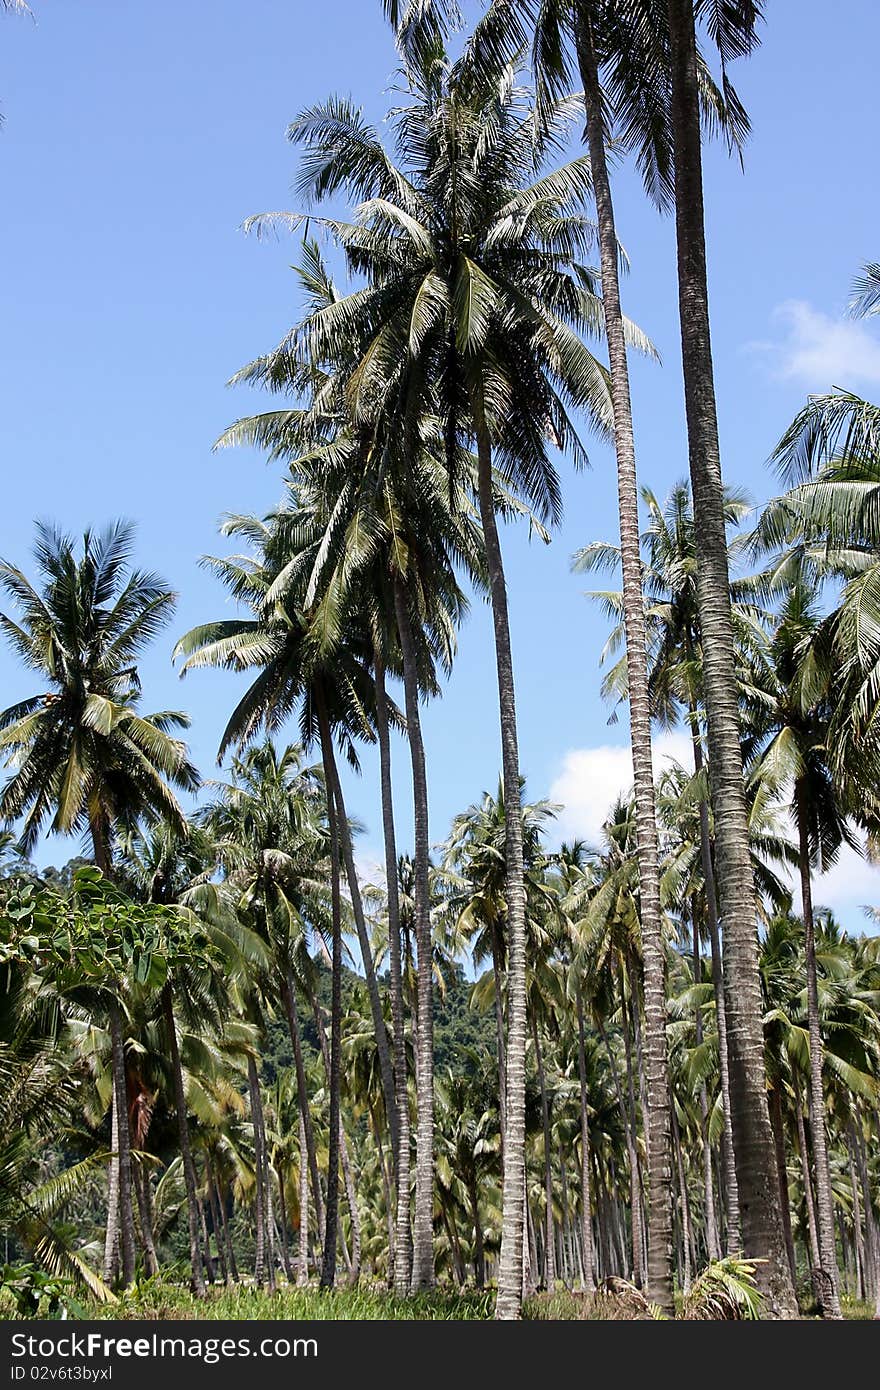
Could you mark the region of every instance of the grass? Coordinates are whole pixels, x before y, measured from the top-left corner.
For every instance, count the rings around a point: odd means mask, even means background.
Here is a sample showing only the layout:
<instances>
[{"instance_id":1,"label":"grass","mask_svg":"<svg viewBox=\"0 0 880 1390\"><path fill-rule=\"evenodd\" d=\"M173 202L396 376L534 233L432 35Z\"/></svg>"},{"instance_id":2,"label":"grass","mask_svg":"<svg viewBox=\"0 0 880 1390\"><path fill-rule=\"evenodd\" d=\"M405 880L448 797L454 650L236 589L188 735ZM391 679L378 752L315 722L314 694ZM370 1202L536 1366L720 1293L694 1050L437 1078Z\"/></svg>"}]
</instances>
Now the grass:
<instances>
[{"instance_id":1,"label":"grass","mask_svg":"<svg viewBox=\"0 0 880 1390\"><path fill-rule=\"evenodd\" d=\"M342 1287L326 1293L315 1286L301 1288L282 1285L274 1296L250 1286L211 1287L203 1300L195 1300L186 1286L158 1279L144 1281L114 1304L88 1305L86 1316L111 1320L183 1321L192 1320L242 1321L259 1320L302 1322L314 1321L487 1320L493 1317L495 1289L462 1291L444 1288L406 1298L391 1294L383 1284L362 1282L356 1289ZM651 1314L620 1299L594 1299L560 1288L552 1293L537 1294L527 1301L522 1313L526 1320L549 1321L642 1319ZM874 1307L843 1295L843 1317L848 1320L872 1320ZM17 1314L11 1299L0 1293L0 1319L15 1319Z\"/></svg>"},{"instance_id":2,"label":"grass","mask_svg":"<svg viewBox=\"0 0 880 1390\"><path fill-rule=\"evenodd\" d=\"M297 1288L281 1286L275 1295L247 1286L209 1289L205 1300L195 1300L186 1288L151 1280L112 1304L93 1309L93 1316L111 1319L181 1320L196 1319L243 1321L254 1320L306 1321L319 1320L480 1320L492 1318L494 1292L440 1290L405 1298L392 1294L382 1285L361 1284L357 1289L341 1288L326 1292L315 1287Z\"/></svg>"}]
</instances>

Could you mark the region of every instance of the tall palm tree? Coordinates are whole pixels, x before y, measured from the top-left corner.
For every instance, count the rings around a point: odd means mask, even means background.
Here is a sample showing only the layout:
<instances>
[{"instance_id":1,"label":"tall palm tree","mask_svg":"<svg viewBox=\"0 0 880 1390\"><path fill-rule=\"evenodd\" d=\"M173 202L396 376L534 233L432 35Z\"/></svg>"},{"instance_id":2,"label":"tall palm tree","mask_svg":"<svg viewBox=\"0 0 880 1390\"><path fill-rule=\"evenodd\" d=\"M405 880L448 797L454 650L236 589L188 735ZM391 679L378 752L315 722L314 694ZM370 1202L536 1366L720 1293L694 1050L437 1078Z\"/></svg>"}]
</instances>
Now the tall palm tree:
<instances>
[{"instance_id":1,"label":"tall palm tree","mask_svg":"<svg viewBox=\"0 0 880 1390\"><path fill-rule=\"evenodd\" d=\"M705 8L693 0L668 0L664 18L668 28L669 115L673 144L675 211L681 337L690 466L698 549L698 592L703 638L703 667L718 865L717 880L726 941L725 978L732 1114L743 1240L748 1253L764 1260L759 1276L773 1314L785 1316L796 1312L775 1181L775 1158L767 1105L763 1057L754 893L748 853L748 820L744 790L735 671L735 647L710 330L703 192L700 86L696 29L698 13ZM709 35L719 51L727 87L727 63L754 50L762 7L757 0L735 0L729 5L708 7ZM651 23L657 21L653 0L635 0Z\"/></svg>"},{"instance_id":2,"label":"tall palm tree","mask_svg":"<svg viewBox=\"0 0 880 1390\"><path fill-rule=\"evenodd\" d=\"M594 0L578 0L541 6L496 0L471 42L480 53L520 40L524 22L534 19L533 60L538 80L553 94L570 88L565 39L573 37L585 108L589 169L596 208L603 318L610 365L610 386L617 471L631 743L637 805L646 1009L645 1028L649 1091L649 1284L652 1298L669 1314L673 1308L671 1199L670 1116L665 1026L665 958L661 941L658 840L654 799L650 706L647 675L647 641L641 579L636 461L625 321L621 305L618 244L607 151L615 114L602 87L601 70L609 59L618 66L627 41L615 29L613 6Z\"/></svg>"},{"instance_id":3,"label":"tall palm tree","mask_svg":"<svg viewBox=\"0 0 880 1390\"><path fill-rule=\"evenodd\" d=\"M325 1246L322 1285L331 1287L335 1279L338 1228L339 1102L341 1054L342 907L340 865L344 862L362 951L382 1070L386 1110L393 1133L396 1122L394 1085L387 1033L381 1006L355 866L352 838L333 745L338 741L353 766L357 766L355 739L374 740L371 719L375 695L370 668L372 646L354 611L333 605L334 595L324 595L307 605L304 593L287 588L276 598L278 577L288 570L299 517L295 508L277 512L264 521L240 516L227 523L227 532L246 535L252 546L252 556L210 561L213 569L252 616L205 624L190 631L177 644L174 655L183 659L182 671L208 666L239 670L256 669L258 673L230 717L220 745L219 757L231 746L245 747L261 729L270 732L282 726L298 705L302 742L307 746L317 742L321 750L327 804L331 885L332 960L330 1125Z\"/></svg>"},{"instance_id":4,"label":"tall palm tree","mask_svg":"<svg viewBox=\"0 0 880 1390\"><path fill-rule=\"evenodd\" d=\"M815 600L800 584L794 584L786 596L770 643L765 665L754 683L766 740L754 774L781 795L791 788L791 813L797 831L804 931L810 1059L810 1120L816 1173L817 1219L821 1267L816 1273L820 1305L827 1316L840 1317L839 1284L823 1083L823 1043L820 1019L811 866L816 863L822 872L833 864L843 843L854 843L828 761L827 746L834 691L816 639L820 623Z\"/></svg>"},{"instance_id":5,"label":"tall palm tree","mask_svg":"<svg viewBox=\"0 0 880 1390\"><path fill-rule=\"evenodd\" d=\"M171 733L189 724L184 714L168 711L146 717L136 712L140 690L136 657L170 618L176 597L157 576L130 568L134 528L120 521L98 537L87 531L78 557L72 540L47 524L37 524L34 553L42 583L36 588L19 567L0 561L0 584L18 608L18 620L0 613L0 628L25 666L44 677L49 689L10 706L0 716L0 746L13 770L0 793L0 816L8 823L24 817L19 844L25 852L33 846L46 821L54 834L90 834L96 864L107 877L112 877L114 846L119 833L132 830L143 815L165 816L183 826L184 816L170 786L193 791L199 781L184 744ZM110 1023L119 1144L117 1158L124 1283L134 1278L133 1217L122 1011L116 1002L110 1005Z\"/></svg>"},{"instance_id":6,"label":"tall palm tree","mask_svg":"<svg viewBox=\"0 0 880 1390\"><path fill-rule=\"evenodd\" d=\"M550 441L584 456L567 414L570 407L583 407L606 426L611 420L606 376L579 339L577 330L596 331L601 311L589 273L578 258L588 239L588 223L578 206L585 190L584 160L541 177L564 113L542 123L529 120L527 103L511 72L484 74L468 63L450 68L437 48L420 57L408 74L412 95L395 117L400 158L397 165L357 110L336 98L302 115L291 127L290 137L306 147L297 191L313 199L344 189L360 201L358 222L328 224L367 283L330 312L315 314L298 329L294 341L308 342L318 359L331 356L333 341L357 319L366 344L348 389L354 413L384 411L406 447L413 443L426 412L440 416L450 472L455 472L460 435L476 441L478 507L485 541L496 644L505 798L514 807L519 798L519 760L508 606L492 479L494 459L539 512L552 517L558 512L558 483L548 453ZM525 919L522 854L517 817L509 817L507 846L511 932L508 1074L509 1161L505 1165L505 1216L498 1307L501 1316L518 1316L521 1299L525 1048Z\"/></svg>"},{"instance_id":7,"label":"tall palm tree","mask_svg":"<svg viewBox=\"0 0 880 1390\"><path fill-rule=\"evenodd\" d=\"M696 531L688 483L677 483L662 504L647 487L641 491L648 514L642 545L649 645L649 687L653 716L668 728L685 718L691 734L695 772L705 783L705 761L702 712L705 706L702 673L703 647L697 586L698 560ZM730 1076L713 840L710 825L709 790L706 783L699 796L700 848L718 1025L724 1125L724 1150L728 1240L731 1251L739 1250L741 1241L730 1097ZM754 601L755 584L738 578L732 585L733 616L739 649L748 650L760 636L760 612ZM597 541L576 552L572 566L579 572L620 567L619 548ZM612 655L621 647L623 594L608 590L594 595L616 622L602 656ZM603 683L603 694L618 701L628 697L628 670L620 660L609 669ZM725 489L725 520L728 528L740 524L751 509L745 494ZM730 541L731 569L748 542L743 536Z\"/></svg>"}]
</instances>

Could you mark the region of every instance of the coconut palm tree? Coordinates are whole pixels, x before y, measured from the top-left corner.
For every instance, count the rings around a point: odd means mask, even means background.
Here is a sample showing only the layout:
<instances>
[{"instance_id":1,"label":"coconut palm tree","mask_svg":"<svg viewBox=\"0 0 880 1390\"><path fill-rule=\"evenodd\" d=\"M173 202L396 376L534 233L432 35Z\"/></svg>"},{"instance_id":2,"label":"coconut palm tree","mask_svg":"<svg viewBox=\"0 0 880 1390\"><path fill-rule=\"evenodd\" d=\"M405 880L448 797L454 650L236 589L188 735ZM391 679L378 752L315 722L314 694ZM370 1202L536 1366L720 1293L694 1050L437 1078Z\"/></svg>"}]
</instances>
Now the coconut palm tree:
<instances>
[{"instance_id":1,"label":"coconut palm tree","mask_svg":"<svg viewBox=\"0 0 880 1390\"><path fill-rule=\"evenodd\" d=\"M703 667L718 865L717 883L726 939L725 978L732 1117L744 1245L750 1254L768 1262L758 1268L772 1314L786 1316L796 1312L774 1175L775 1160L764 1076L754 894L748 851L748 821L743 782L736 687L735 637L731 613L730 582L710 331L703 191L700 81L697 51L697 15L703 8L693 0L669 0L665 7L638 0L648 21L668 24L669 121L672 135L679 302L690 468L698 551L698 593L703 637ZM710 36L719 52L727 85L727 66L735 58L749 54L758 43L759 0L734 0L732 4L709 9Z\"/></svg>"},{"instance_id":2,"label":"coconut palm tree","mask_svg":"<svg viewBox=\"0 0 880 1390\"><path fill-rule=\"evenodd\" d=\"M833 700L833 686L816 640L820 622L816 601L799 583L789 589L773 633L764 667L754 682L767 739L754 773L780 795L791 789L791 812L798 836L810 1047L810 1118L815 1161L820 1268L817 1277L821 1308L830 1317L840 1317L839 1287L823 1083L823 1045L819 1006L811 866L825 871L835 860L843 843L855 844L830 768L826 751Z\"/></svg>"},{"instance_id":3,"label":"coconut palm tree","mask_svg":"<svg viewBox=\"0 0 880 1390\"><path fill-rule=\"evenodd\" d=\"M260 523L254 518L232 518L226 530L249 537L254 553L249 557L211 561L212 568L253 615L196 627L179 641L174 654L183 660L183 671L208 666L258 670L258 674L234 710L221 740L220 758L232 744L243 748L262 729L270 732L282 725L298 705L303 744L319 743L326 789L331 882L332 961L330 1127L325 1245L322 1284L331 1287L335 1279L338 1224L339 1134L339 1095L341 1052L342 903L339 864L345 864L365 969L382 1069L386 1109L392 1129L396 1123L393 1072L354 861L353 846L333 745L337 739L353 766L357 766L355 739L374 740L371 719L374 701L370 642L352 609L337 609L327 594L303 607L303 595L287 590L275 601L273 586L289 564L298 518L295 510L281 510Z\"/></svg>"},{"instance_id":4,"label":"coconut palm tree","mask_svg":"<svg viewBox=\"0 0 880 1390\"><path fill-rule=\"evenodd\" d=\"M0 627L21 661L45 679L48 690L12 705L0 714L0 747L13 770L0 793L0 816L8 823L24 818L19 843L24 853L33 846L46 821L54 834L89 833L95 861L106 877L112 877L114 845L120 833L132 830L143 815L166 816L181 825L185 819L171 787L193 790L199 781L184 744L171 733L188 725L186 716L173 710L143 717L137 711L140 686L135 658L171 617L175 597L159 577L130 567L134 528L120 521L98 537L87 531L78 557L72 540L51 526L38 523L34 553L41 580L39 589L11 562L0 561L0 584L18 608L18 620L0 613ZM133 1217L131 1203L130 1137L121 1117L127 1116L122 1010L111 1002L110 1015L118 1131L119 1205L123 1242L123 1279L128 1285L134 1277Z\"/></svg>"},{"instance_id":5,"label":"coconut palm tree","mask_svg":"<svg viewBox=\"0 0 880 1390\"><path fill-rule=\"evenodd\" d=\"M611 420L606 377L576 333L597 329L600 311L591 278L577 257L587 238L587 221L577 206L585 190L583 160L541 178L563 112L552 121L532 122L512 73L482 74L471 64L450 68L437 50L416 60L408 76L411 96L396 116L400 161L398 165L352 105L334 99L302 115L290 129L291 138L305 147L298 193L316 199L343 189L361 202L357 223L327 222L368 286L302 323L284 350L307 343L316 360L332 359L335 344L357 324L364 346L348 392L355 417L385 412L406 447L411 445L427 412L440 418L450 472L455 470L460 436L476 441L479 511L486 547L498 660L505 795L513 806L520 792L514 687L504 572L494 508L493 457L540 513L551 516L558 510L558 486L548 453L549 441L582 455L567 409L581 406L606 423ZM508 844L511 914L510 1094L511 1162L506 1165L506 1221L499 1310L512 1315L519 1313L522 1236L522 1102L526 1042L523 871L516 818L511 818Z\"/></svg>"}]
</instances>

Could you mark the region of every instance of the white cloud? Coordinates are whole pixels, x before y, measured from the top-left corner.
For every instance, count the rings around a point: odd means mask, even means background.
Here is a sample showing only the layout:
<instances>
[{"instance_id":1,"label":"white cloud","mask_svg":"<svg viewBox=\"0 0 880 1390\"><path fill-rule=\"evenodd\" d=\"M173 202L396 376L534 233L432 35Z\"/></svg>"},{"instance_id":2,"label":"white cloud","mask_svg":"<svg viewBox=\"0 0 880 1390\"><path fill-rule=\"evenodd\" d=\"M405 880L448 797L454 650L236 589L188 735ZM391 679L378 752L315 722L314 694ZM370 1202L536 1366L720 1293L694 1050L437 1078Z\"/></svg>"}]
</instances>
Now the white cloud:
<instances>
[{"instance_id":1,"label":"white cloud","mask_svg":"<svg viewBox=\"0 0 880 1390\"><path fill-rule=\"evenodd\" d=\"M556 825L560 838L568 840L580 838L595 846L601 839L601 828L615 799L632 788L633 780L630 746L624 745L603 745L591 748L569 750L564 756L561 769L550 789L550 799L562 805ZM682 733L661 735L654 743L654 777L673 760L688 768L692 767L692 750L690 738Z\"/></svg>"},{"instance_id":2,"label":"white cloud","mask_svg":"<svg viewBox=\"0 0 880 1390\"><path fill-rule=\"evenodd\" d=\"M549 799L563 805L555 825L560 840L584 839L591 846L600 844L602 825L614 800L630 791L633 781L630 749L628 745L601 745L596 747L570 750L564 755L560 772L551 785ZM864 905L880 905L880 867L871 864L854 850L844 846L835 865L824 875L814 875L813 894L815 905L831 908L849 931L856 932L874 930L860 912ZM681 733L660 735L654 742L655 776L673 760L689 769L693 766L690 737ZM799 911L800 889L797 873L790 873L789 879L794 899L794 910ZM790 824L786 831L794 838Z\"/></svg>"},{"instance_id":3,"label":"white cloud","mask_svg":"<svg viewBox=\"0 0 880 1390\"><path fill-rule=\"evenodd\" d=\"M813 896L816 906L830 907L849 930L854 932L875 930L861 914L861 908L866 905L880 906L880 869L869 862L854 850L844 847L835 865L824 875L815 875L813 882Z\"/></svg>"},{"instance_id":4,"label":"white cloud","mask_svg":"<svg viewBox=\"0 0 880 1390\"><path fill-rule=\"evenodd\" d=\"M880 341L861 323L832 317L803 300L790 300L775 308L773 318L782 332L775 340L748 343L748 350L761 355L775 376L801 382L813 390L826 391L834 385L847 386L856 381L880 383Z\"/></svg>"}]
</instances>

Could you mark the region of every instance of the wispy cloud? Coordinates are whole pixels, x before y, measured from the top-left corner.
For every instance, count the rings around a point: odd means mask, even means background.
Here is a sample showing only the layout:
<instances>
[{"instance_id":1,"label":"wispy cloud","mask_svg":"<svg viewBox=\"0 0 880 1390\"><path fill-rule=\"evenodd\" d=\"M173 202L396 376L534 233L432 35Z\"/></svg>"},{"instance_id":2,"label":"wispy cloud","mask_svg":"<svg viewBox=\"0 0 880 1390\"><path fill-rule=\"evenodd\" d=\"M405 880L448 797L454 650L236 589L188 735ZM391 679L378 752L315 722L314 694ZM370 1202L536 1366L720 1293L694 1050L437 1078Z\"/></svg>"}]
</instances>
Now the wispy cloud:
<instances>
[{"instance_id":1,"label":"wispy cloud","mask_svg":"<svg viewBox=\"0 0 880 1390\"><path fill-rule=\"evenodd\" d=\"M773 339L750 342L746 349L762 360L770 373L780 379L795 380L816 391L826 391L834 385L846 387L858 383L880 383L880 340L862 323L831 316L803 300L790 300L778 306L772 316L779 333Z\"/></svg>"}]
</instances>

